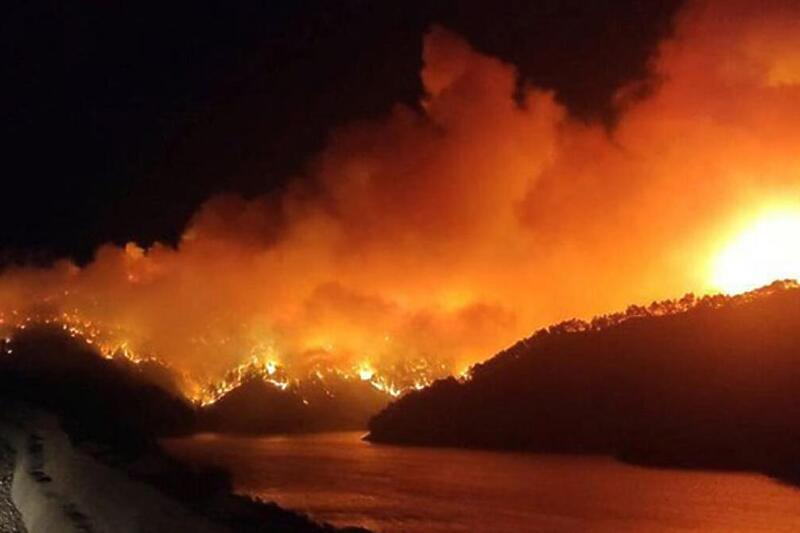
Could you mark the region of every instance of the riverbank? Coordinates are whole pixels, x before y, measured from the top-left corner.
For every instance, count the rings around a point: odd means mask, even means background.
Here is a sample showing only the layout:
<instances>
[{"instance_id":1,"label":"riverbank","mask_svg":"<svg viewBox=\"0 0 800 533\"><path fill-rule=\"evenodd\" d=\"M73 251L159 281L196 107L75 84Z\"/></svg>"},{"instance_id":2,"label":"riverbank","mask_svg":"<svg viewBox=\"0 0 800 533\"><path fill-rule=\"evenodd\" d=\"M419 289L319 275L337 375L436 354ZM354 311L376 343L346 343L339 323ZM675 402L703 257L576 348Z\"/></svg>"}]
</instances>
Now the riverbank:
<instances>
[{"instance_id":1,"label":"riverbank","mask_svg":"<svg viewBox=\"0 0 800 533\"><path fill-rule=\"evenodd\" d=\"M130 479L125 472L104 465L83 450L73 446L53 416L24 408L18 408L10 412L5 412L0 423L0 436L13 451L15 458L10 493L11 499L29 532L68 533L113 531L119 533L193 531L200 533L221 533L230 530L191 513L153 488Z\"/></svg>"},{"instance_id":2,"label":"riverbank","mask_svg":"<svg viewBox=\"0 0 800 533\"><path fill-rule=\"evenodd\" d=\"M230 470L236 491L276 501L279 505L308 512L315 518L336 524L357 524L382 533L520 533L535 532L568 533L585 530L594 533L684 533L691 531L726 533L789 533L800 531L800 490L754 473L644 468L621 463L610 457L378 445L361 440L361 431L308 435L288 435L256 438L226 435L199 435L165 441L165 448L183 461Z\"/></svg>"},{"instance_id":3,"label":"riverbank","mask_svg":"<svg viewBox=\"0 0 800 533\"><path fill-rule=\"evenodd\" d=\"M11 489L13 481L15 460L15 452L8 444L0 439L0 531L4 533L27 533L20 514L12 500L11 493Z\"/></svg>"},{"instance_id":4,"label":"riverbank","mask_svg":"<svg viewBox=\"0 0 800 533\"><path fill-rule=\"evenodd\" d=\"M196 413L193 405L153 382L137 367L120 366L116 361L102 358L91 346L65 335L59 328L31 329L15 337L13 356L0 357L0 439L7 441L15 453L11 497L21 515L29 533L107 532L112 533L234 531L238 533L333 533L341 530L270 503L234 493L229 474L218 469L192 467L166 455L157 444L160 438L191 434Z\"/></svg>"},{"instance_id":5,"label":"riverbank","mask_svg":"<svg viewBox=\"0 0 800 533\"><path fill-rule=\"evenodd\" d=\"M88 441L77 441L66 433L55 416L18 404L0 409L0 438L14 454L6 455L9 468L13 467L13 478L9 479L10 513L16 508L22 523L7 531L17 533L152 533L170 533L184 531L203 533L279 531L298 533L330 533L346 531L314 522L303 515L282 509L274 504L261 502L232 494L224 480L211 479L206 471L191 469L152 452L132 458L118 455L113 449Z\"/></svg>"}]
</instances>

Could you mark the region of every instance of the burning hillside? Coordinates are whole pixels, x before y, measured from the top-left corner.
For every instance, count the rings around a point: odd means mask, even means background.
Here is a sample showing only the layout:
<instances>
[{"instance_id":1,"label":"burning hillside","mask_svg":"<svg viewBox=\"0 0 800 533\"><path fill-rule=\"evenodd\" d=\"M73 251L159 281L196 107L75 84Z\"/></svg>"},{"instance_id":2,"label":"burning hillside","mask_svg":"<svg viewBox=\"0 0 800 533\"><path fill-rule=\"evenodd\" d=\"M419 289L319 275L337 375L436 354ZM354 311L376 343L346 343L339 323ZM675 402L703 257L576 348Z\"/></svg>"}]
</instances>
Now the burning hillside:
<instances>
[{"instance_id":1,"label":"burning hillside","mask_svg":"<svg viewBox=\"0 0 800 533\"><path fill-rule=\"evenodd\" d=\"M166 377L162 384L162 388L181 395L201 407L209 406L249 381L257 380L279 389L303 396L309 391L312 396L319 392L332 398L344 383L357 386L362 383L386 398L396 397L409 390L420 389L436 378L447 374L444 368L429 368L426 361L419 362L417 367L392 368L391 377L381 374L367 362L347 371L333 367L315 366L306 375L290 374L274 359L253 355L242 363L229 370L218 380L203 384L190 375L179 371L154 354L141 354L132 350L123 330L109 330L99 327L75 314L21 316L13 311L10 318L0 317L2 332L0 339L0 354L11 356L15 355L17 335L24 332L57 331L67 337L85 345L91 351L102 357L122 364L143 367L160 367Z\"/></svg>"},{"instance_id":2,"label":"burning hillside","mask_svg":"<svg viewBox=\"0 0 800 533\"><path fill-rule=\"evenodd\" d=\"M104 245L85 267L63 260L48 268L8 267L0 278L0 320L6 351L13 350L15 332L35 324L54 325L96 347L104 356L138 362L157 360L174 370L180 391L200 403L211 404L255 373L279 389L302 389L304 382L363 381L392 397L465 369L540 325L575 316L593 316L635 301L651 301L690 291L701 295L721 289L736 292L779 277L794 277L779 254L758 267L756 278L740 276L740 262L759 255L741 234L762 225L778 237L770 249L797 248L797 235L758 220L773 220L772 213L800 213L800 134L797 129L800 95L800 7L789 1L691 1L675 21L673 37L662 43L651 62L651 77L620 88L614 128L573 119L551 91L519 84L514 67L479 52L445 28L432 28L425 37L421 80L425 94L416 107L399 105L384 119L347 125L332 134L325 149L280 193L248 200L228 194L210 199L196 212L177 246Z\"/></svg>"},{"instance_id":3,"label":"burning hillside","mask_svg":"<svg viewBox=\"0 0 800 533\"><path fill-rule=\"evenodd\" d=\"M155 359L138 359L121 354L103 355L97 345L57 325L40 325L30 323L17 331L12 340L0 342L0 399L22 401L60 413L67 424L76 424L82 432L103 440L119 438L136 447L151 438L179 433L209 431L258 434L262 433L357 429L364 429L369 418L385 406L393 397L367 378L348 376L332 372L327 375L320 373L304 379L288 379L280 368L264 367L253 362L231 371L226 380L207 389L208 397L188 398L180 393L181 380L174 370Z\"/></svg>"}]
</instances>

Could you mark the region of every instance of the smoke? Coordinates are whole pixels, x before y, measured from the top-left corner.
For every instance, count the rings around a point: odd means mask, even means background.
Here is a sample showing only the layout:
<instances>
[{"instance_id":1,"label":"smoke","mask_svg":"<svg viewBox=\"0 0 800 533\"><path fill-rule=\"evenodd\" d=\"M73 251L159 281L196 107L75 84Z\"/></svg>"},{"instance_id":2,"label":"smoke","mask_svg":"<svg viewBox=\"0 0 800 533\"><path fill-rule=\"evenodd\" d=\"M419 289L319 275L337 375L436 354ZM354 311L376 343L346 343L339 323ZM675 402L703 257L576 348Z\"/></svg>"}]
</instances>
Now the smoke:
<instances>
[{"instance_id":1,"label":"smoke","mask_svg":"<svg viewBox=\"0 0 800 533\"><path fill-rule=\"evenodd\" d=\"M619 88L619 120L613 128L574 120L548 90L518 86L515 67L475 51L459 35L434 27L425 35L422 80L426 93L419 111L399 104L383 119L354 123L333 132L325 149L313 159L308 176L296 180L279 195L248 200L232 195L212 198L198 209L177 247L102 246L91 264L81 269L64 261L48 269L23 268L6 271L0 279L0 306L6 319L42 311L71 313L115 331L137 352L154 354L185 372L207 380L252 355L271 358L298 375L321 365L348 371L365 364L392 374L457 372L551 321L615 310L628 304L710 290L707 264L731 230L756 212L800 200L800 12L795 2L690 2L678 16L673 37L662 43L651 61L651 78Z\"/></svg>"}]
</instances>

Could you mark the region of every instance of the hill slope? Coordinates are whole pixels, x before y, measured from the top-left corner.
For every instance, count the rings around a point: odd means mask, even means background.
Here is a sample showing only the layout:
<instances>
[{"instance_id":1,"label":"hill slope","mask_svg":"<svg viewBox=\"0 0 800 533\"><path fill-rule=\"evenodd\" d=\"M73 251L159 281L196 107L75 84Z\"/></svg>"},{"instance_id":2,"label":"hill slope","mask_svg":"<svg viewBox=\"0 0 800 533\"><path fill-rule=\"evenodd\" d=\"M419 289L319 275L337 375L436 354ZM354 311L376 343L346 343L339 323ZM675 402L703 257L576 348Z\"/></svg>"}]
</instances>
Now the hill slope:
<instances>
[{"instance_id":1,"label":"hill slope","mask_svg":"<svg viewBox=\"0 0 800 533\"><path fill-rule=\"evenodd\" d=\"M663 302L647 308L632 307L625 313L596 319L591 323L571 321L541 331L473 369L469 381L441 380L428 389L402 397L370 421L370 441L433 445L524 449L542 451L615 454L628 460L662 465L754 469L795 478L795 460L800 457L800 288L793 282L781 282L738 297L713 296L697 300L690 296L676 302Z\"/></svg>"},{"instance_id":2,"label":"hill slope","mask_svg":"<svg viewBox=\"0 0 800 533\"><path fill-rule=\"evenodd\" d=\"M205 407L198 412L197 430L226 433L259 434L349 430L365 428L369 418L387 405L390 396L377 390L367 382L329 376L325 381L308 379L284 390L256 376L252 376L222 397L215 403Z\"/></svg>"},{"instance_id":3,"label":"hill slope","mask_svg":"<svg viewBox=\"0 0 800 533\"><path fill-rule=\"evenodd\" d=\"M46 509L70 509L78 497L83 498L82 508L95 510L86 518L91 522L120 515L120 526L135 529L140 522L124 521L132 515L155 532L165 516L147 516L152 507L185 509L189 519L183 523L192 531L199 530L190 524L194 518L214 524L214 530L260 533L266 531L282 531L298 533L333 533L337 531L366 531L359 528L340 529L314 522L306 516L234 493L230 476L222 471L186 465L163 453L158 445L159 437L183 435L196 429L198 413L195 407L166 389L169 384L161 370L103 358L85 342L68 337L58 328L29 328L16 335L10 348L0 353L0 432L0 446L4 440L17 441L17 454L36 461L37 467L31 471L36 497L33 502L46 501ZM59 424L39 425L38 410L57 414ZM138 483L150 486L142 491L135 488ZM124 503L124 510L117 512L120 502ZM133 497L121 499L122 493ZM154 497L151 488L161 495Z\"/></svg>"}]
</instances>

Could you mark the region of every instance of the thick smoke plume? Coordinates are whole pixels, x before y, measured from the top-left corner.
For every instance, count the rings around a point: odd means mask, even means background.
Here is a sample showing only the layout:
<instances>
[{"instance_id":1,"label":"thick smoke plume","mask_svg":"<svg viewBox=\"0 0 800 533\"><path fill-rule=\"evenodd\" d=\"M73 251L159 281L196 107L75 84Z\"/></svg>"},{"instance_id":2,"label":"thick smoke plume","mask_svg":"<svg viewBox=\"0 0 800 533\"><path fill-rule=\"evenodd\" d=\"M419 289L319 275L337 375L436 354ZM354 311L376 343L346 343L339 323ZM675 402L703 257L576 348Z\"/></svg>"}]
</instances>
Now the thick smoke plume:
<instances>
[{"instance_id":1,"label":"thick smoke plume","mask_svg":"<svg viewBox=\"0 0 800 533\"><path fill-rule=\"evenodd\" d=\"M159 357L200 379L211 379L253 355L275 361L297 375L321 365L352 372L367 368L395 374L457 372L551 321L615 310L630 303L715 290L709 283L709 263L732 232L763 210L794 206L800 186L800 7L795 2L690 2L677 17L673 37L661 44L652 60L650 78L619 89L619 118L614 128L574 120L548 90L518 86L514 66L475 51L456 34L434 27L425 36L422 80L426 93L420 111L399 105L384 119L356 123L333 132L325 150L314 158L309 175L295 180L281 195L250 200L231 195L212 198L198 210L177 247L104 246L84 269L65 262L46 270L20 269L6 271L0 280L0 303L6 323L33 313L76 313L84 320L116 330L131 350Z\"/></svg>"}]
</instances>

